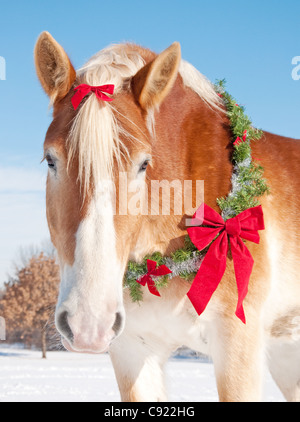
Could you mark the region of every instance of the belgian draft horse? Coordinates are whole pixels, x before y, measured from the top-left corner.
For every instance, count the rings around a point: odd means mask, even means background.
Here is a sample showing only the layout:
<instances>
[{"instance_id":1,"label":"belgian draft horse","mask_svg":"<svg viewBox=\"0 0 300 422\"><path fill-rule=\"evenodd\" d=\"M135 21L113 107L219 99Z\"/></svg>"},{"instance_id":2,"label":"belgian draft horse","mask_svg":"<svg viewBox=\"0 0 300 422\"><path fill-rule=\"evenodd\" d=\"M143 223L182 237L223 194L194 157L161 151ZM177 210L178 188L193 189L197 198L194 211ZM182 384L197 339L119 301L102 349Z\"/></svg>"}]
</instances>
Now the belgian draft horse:
<instances>
[{"instance_id":1,"label":"belgian draft horse","mask_svg":"<svg viewBox=\"0 0 300 422\"><path fill-rule=\"evenodd\" d=\"M287 400L300 401L300 165L300 141L265 132L261 140L252 143L253 156L262 162L270 190L262 199L266 229L261 234L261 244L247 243L255 262L244 307L247 318L246 326L235 315L237 292L232 259L228 257L226 273L204 312L199 318L186 294L191 283L174 277L158 298L144 289L143 301L136 304L122 282L130 259L139 262L147 255L158 251L165 256L182 247L186 233L182 215L153 215L146 213L117 212L123 191L119 190L120 174L126 174L128 186L135 185L140 192L141 203L150 194L147 189L152 180L204 180L204 203L220 212L215 200L230 193L232 169L230 125L221 100L211 83L190 64L181 59L180 45L176 42L159 55L133 44L113 45L99 52L76 73L64 49L45 31L40 35L35 48L35 63L38 77L53 106L53 120L48 130L44 144L44 153L49 167L46 192L47 218L52 240L57 250L61 273L61 286L56 312L56 324L65 347L70 351L97 353L109 350L123 401L166 401L163 368L170 354L182 345L210 355L214 363L219 399L223 401L255 401L261 399L264 367L266 363L274 379ZM71 102L75 89L80 84L99 85L114 84L115 90L112 102L99 101L96 95L87 95L75 112ZM108 180L117 188L115 198L107 185ZM128 205L136 193L128 189Z\"/></svg>"}]
</instances>

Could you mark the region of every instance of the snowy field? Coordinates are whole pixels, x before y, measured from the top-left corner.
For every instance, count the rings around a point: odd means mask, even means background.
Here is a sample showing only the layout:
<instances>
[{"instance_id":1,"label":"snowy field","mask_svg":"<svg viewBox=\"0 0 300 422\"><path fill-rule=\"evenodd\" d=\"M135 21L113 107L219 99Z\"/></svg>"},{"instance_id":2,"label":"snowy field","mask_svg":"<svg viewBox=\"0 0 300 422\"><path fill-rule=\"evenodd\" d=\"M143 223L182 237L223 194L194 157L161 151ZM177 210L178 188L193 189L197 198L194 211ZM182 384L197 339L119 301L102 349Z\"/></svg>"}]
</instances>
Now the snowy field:
<instances>
[{"instance_id":1,"label":"snowy field","mask_svg":"<svg viewBox=\"0 0 300 422\"><path fill-rule=\"evenodd\" d=\"M42 360L40 352L5 347L3 344L0 349L0 402L116 402L120 401L119 393L112 366L108 355L81 355L64 352L48 352L48 360ZM195 359L172 358L167 365L167 384L170 401L177 402L209 402L218 400L213 369L213 365L208 361ZM265 385L264 401L283 401L283 397L268 374Z\"/></svg>"}]
</instances>

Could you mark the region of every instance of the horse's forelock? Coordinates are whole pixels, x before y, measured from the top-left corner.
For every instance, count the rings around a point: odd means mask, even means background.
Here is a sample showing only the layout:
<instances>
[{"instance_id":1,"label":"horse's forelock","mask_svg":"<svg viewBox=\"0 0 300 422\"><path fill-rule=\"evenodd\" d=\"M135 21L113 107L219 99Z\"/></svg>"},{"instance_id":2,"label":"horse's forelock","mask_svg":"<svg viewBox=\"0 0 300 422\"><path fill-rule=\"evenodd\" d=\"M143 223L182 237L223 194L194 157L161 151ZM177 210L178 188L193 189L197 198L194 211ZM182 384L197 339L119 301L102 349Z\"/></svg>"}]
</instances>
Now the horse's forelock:
<instances>
[{"instance_id":1,"label":"horse's forelock","mask_svg":"<svg viewBox=\"0 0 300 422\"><path fill-rule=\"evenodd\" d=\"M85 194L89 186L91 180L111 180L114 161L121 165L121 158L128 155L127 148L121 140L121 136L126 132L120 125L116 117L116 110L112 104L104 103L99 103L98 99L92 94L81 106L73 122L68 139L68 163L70 163L75 155L78 156L79 164L78 178ZM84 83L94 86L98 86L104 84L113 84L115 87L115 94L120 93L124 86L125 81L135 74L145 63L142 57L137 52L128 50L128 46L124 45L114 45L103 50L91 58L77 73L77 77L80 83ZM131 136L127 132L126 135Z\"/></svg>"}]
</instances>

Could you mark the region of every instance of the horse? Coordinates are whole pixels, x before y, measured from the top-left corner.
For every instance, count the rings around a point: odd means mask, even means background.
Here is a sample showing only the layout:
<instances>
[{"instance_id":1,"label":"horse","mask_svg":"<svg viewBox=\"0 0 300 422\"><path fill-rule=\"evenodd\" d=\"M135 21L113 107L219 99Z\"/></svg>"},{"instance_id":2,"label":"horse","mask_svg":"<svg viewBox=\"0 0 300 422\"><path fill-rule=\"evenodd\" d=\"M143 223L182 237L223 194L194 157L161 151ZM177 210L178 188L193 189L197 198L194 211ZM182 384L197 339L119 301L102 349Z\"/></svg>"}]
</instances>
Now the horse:
<instances>
[{"instance_id":1,"label":"horse","mask_svg":"<svg viewBox=\"0 0 300 422\"><path fill-rule=\"evenodd\" d=\"M187 229L184 223L185 215L173 213L173 203L169 215L141 212L129 213L127 207L136 193L128 189L128 204L121 204L120 174L126 175L128 186L134 184L139 190L140 203L145 203L151 181L171 180L203 180L205 203L219 213L216 199L230 193L232 170L232 135L226 110L212 83L193 66L181 58L181 45L176 42L160 54L134 44L116 44L101 50L76 72L65 50L47 31L38 37L34 52L37 75L53 107L53 120L48 129L44 144L44 156L49 166L46 190L46 214L52 241L57 251L61 277L60 291L56 311L56 325L66 349L75 352L96 353L109 352L118 384L122 401L166 401L167 397L164 376L164 367L172 352L183 345L211 356L214 365L219 401L261 401L264 369L268 368L287 401L300 401L300 284L299 280L300 232L300 141L263 131L263 137L252 145L253 156L261 162L271 192L261 198L265 224L259 245L247 241L247 246L255 261L244 306L247 320L245 325L234 315L237 293L232 257L228 256L225 274L204 312L199 317L187 296L191 283L179 276L172 279L157 298L143 287L143 301L132 302L128 288L124 288L123 281L129 259L139 263L146 256L155 252L168 256L183 245ZM73 90L81 84L96 86L114 84L113 101L101 101L93 94L86 96L76 110L72 106ZM107 182L116 187L114 196Z\"/></svg>"}]
</instances>

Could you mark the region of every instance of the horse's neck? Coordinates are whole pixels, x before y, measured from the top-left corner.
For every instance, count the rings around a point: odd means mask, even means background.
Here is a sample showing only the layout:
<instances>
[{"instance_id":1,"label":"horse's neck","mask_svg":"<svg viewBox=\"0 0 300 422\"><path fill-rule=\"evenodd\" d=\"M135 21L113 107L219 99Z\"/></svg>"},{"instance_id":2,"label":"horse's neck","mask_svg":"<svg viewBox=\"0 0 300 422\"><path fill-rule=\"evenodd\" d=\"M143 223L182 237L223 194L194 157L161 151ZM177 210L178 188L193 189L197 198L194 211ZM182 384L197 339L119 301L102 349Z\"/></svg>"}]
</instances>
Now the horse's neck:
<instances>
[{"instance_id":1,"label":"horse's neck","mask_svg":"<svg viewBox=\"0 0 300 422\"><path fill-rule=\"evenodd\" d=\"M217 210L216 198L228 195L231 187L231 176L232 172L230 135L229 123L224 113L212 109L200 99L198 95L189 89L181 90L178 86L173 93L161 107L157 117L156 132L157 139L154 145L153 152L156 159L156 170L154 176L159 180L165 179L172 180L177 179L182 180L204 180L204 202Z\"/></svg>"},{"instance_id":2,"label":"horse's neck","mask_svg":"<svg viewBox=\"0 0 300 422\"><path fill-rule=\"evenodd\" d=\"M224 114L213 110L207 105L195 94L189 89L183 93L178 86L161 107L156 116L156 139L153 146L153 171L150 175L151 179L160 181L187 180L193 181L194 187L197 180L204 181L204 202L218 211L216 198L228 195L231 185L232 164L230 158L231 151L230 144L230 135L228 123ZM158 250L166 255L182 246L185 234L185 219L183 215L171 215L169 216L151 216L144 220L142 234L139 238L137 249L146 251L144 255Z\"/></svg>"}]
</instances>

